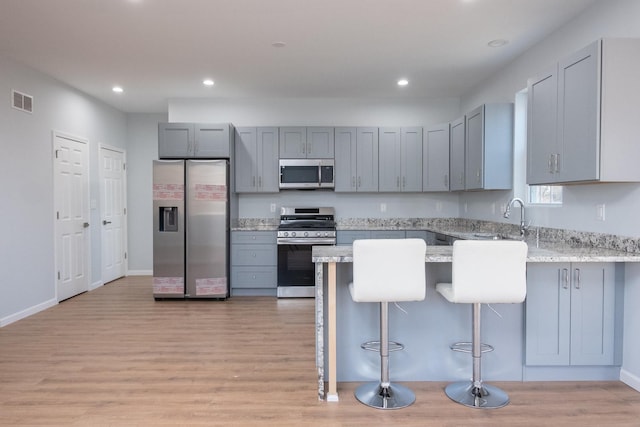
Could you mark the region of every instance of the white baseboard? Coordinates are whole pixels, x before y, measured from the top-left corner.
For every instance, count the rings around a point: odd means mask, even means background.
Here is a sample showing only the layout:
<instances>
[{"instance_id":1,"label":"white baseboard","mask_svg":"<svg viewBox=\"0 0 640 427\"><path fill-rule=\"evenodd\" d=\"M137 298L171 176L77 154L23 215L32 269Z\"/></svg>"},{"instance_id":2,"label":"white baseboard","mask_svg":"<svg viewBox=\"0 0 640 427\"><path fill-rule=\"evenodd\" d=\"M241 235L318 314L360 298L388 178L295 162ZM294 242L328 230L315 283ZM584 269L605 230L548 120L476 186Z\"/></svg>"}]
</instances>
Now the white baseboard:
<instances>
[{"instance_id":1,"label":"white baseboard","mask_svg":"<svg viewBox=\"0 0 640 427\"><path fill-rule=\"evenodd\" d=\"M95 290L96 289L104 285L104 284L101 280L99 281L89 285L89 291Z\"/></svg>"},{"instance_id":2,"label":"white baseboard","mask_svg":"<svg viewBox=\"0 0 640 427\"><path fill-rule=\"evenodd\" d=\"M127 275L130 276L152 276L153 274L153 270L128 270Z\"/></svg>"},{"instance_id":3,"label":"white baseboard","mask_svg":"<svg viewBox=\"0 0 640 427\"><path fill-rule=\"evenodd\" d=\"M640 392L640 377L631 373L625 369L621 369L620 376L620 381L628 385L636 390Z\"/></svg>"},{"instance_id":4,"label":"white baseboard","mask_svg":"<svg viewBox=\"0 0 640 427\"><path fill-rule=\"evenodd\" d=\"M39 312L47 309L58 304L58 300L54 299L49 300L31 307L14 314L5 317L0 319L0 327L3 327L12 323L30 316Z\"/></svg>"}]
</instances>

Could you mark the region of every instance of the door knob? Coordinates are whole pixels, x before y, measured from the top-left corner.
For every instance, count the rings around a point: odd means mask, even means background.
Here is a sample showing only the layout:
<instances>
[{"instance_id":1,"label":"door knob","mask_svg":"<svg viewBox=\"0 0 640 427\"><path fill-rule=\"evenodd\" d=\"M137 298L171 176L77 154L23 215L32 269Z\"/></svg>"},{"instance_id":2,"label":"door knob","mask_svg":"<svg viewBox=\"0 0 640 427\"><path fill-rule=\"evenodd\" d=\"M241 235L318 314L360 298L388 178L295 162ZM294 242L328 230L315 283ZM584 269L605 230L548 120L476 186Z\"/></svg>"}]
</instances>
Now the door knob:
<instances>
[{"instance_id":1,"label":"door knob","mask_svg":"<svg viewBox=\"0 0 640 427\"><path fill-rule=\"evenodd\" d=\"M111 224L111 221L103 220L103 225Z\"/></svg>"},{"instance_id":2,"label":"door knob","mask_svg":"<svg viewBox=\"0 0 640 427\"><path fill-rule=\"evenodd\" d=\"M84 222L83 225L84 228L88 228L90 224L88 222Z\"/></svg>"}]
</instances>

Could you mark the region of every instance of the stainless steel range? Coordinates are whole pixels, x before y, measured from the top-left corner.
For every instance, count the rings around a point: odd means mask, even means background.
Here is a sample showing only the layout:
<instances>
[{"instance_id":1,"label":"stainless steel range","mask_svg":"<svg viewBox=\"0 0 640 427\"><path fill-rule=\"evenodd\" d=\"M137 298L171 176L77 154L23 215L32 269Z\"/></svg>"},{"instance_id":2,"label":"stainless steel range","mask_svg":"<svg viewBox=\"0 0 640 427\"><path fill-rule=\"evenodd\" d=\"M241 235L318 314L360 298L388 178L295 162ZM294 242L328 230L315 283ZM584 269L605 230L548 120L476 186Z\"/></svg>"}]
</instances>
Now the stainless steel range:
<instances>
[{"instance_id":1,"label":"stainless steel range","mask_svg":"<svg viewBox=\"0 0 640 427\"><path fill-rule=\"evenodd\" d=\"M277 294L278 298L295 297L315 297L315 267L311 259L312 245L335 245L336 241L335 215L333 208L325 207L304 208L300 207L282 207L277 235L278 255L278 281Z\"/></svg>"}]
</instances>

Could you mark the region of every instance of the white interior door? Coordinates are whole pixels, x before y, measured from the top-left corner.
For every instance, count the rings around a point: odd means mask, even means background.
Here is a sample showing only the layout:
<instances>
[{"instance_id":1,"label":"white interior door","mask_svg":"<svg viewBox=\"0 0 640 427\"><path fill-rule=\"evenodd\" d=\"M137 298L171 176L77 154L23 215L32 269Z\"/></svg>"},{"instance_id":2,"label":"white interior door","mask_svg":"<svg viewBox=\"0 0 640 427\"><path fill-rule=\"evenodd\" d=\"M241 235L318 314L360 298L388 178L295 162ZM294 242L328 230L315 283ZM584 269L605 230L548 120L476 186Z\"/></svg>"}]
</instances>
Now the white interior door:
<instances>
[{"instance_id":1,"label":"white interior door","mask_svg":"<svg viewBox=\"0 0 640 427\"><path fill-rule=\"evenodd\" d=\"M89 150L87 141L66 136L55 132L53 139L54 151L54 200L56 222L55 233L57 280L57 299L60 301L89 290L89 257L90 253L89 238L89 190L88 157Z\"/></svg>"},{"instance_id":2,"label":"white interior door","mask_svg":"<svg viewBox=\"0 0 640 427\"><path fill-rule=\"evenodd\" d=\"M126 188L125 153L119 149L105 146L100 146L99 159L101 179L101 205L102 249L102 281L106 283L125 276L126 268Z\"/></svg>"}]
</instances>

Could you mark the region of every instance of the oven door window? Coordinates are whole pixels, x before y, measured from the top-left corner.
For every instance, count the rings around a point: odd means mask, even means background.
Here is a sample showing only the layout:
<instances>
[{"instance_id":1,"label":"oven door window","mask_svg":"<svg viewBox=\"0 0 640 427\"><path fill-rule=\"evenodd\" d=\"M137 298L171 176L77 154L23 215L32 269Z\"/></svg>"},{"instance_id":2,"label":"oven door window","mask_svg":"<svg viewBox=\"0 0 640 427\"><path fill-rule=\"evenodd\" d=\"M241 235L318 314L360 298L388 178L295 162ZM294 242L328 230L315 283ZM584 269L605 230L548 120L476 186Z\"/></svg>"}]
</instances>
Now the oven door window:
<instances>
[{"instance_id":1,"label":"oven door window","mask_svg":"<svg viewBox=\"0 0 640 427\"><path fill-rule=\"evenodd\" d=\"M278 245L278 286L314 286L315 282L315 272L314 265L312 261L312 245L299 245L294 244L290 245Z\"/></svg>"}]
</instances>

